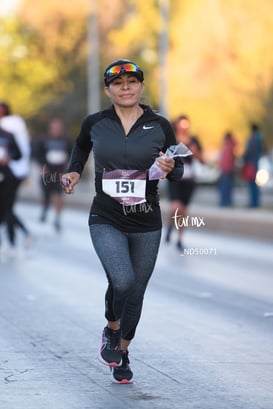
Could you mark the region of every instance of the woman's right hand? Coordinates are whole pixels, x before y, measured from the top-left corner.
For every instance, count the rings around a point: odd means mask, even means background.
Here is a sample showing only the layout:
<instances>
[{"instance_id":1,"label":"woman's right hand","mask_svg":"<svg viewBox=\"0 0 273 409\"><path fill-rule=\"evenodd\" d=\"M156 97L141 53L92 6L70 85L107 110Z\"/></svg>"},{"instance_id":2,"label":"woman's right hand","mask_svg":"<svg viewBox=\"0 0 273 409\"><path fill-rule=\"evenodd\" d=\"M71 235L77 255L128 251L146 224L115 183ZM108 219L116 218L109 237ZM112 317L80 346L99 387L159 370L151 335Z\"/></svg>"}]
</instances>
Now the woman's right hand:
<instances>
[{"instance_id":1,"label":"woman's right hand","mask_svg":"<svg viewBox=\"0 0 273 409\"><path fill-rule=\"evenodd\" d=\"M62 175L61 181L63 189L66 194L70 194L74 193L74 187L78 182L80 179L80 174L76 172L71 172Z\"/></svg>"}]
</instances>

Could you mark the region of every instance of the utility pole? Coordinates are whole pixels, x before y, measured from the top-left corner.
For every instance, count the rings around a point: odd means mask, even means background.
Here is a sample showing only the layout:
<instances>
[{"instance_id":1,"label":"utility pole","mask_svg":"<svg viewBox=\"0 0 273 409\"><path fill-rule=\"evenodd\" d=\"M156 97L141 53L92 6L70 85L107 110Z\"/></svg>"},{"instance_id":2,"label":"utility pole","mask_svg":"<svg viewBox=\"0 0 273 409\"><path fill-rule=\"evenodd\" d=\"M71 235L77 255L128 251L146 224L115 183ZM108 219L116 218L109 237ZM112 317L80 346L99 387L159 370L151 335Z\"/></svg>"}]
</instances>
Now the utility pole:
<instances>
[{"instance_id":1,"label":"utility pole","mask_svg":"<svg viewBox=\"0 0 273 409\"><path fill-rule=\"evenodd\" d=\"M87 61L87 69L88 105L88 114L93 113L100 110L100 75L99 52L99 36L98 13L98 0L88 0L89 4L87 35L88 54Z\"/></svg>"},{"instance_id":2,"label":"utility pole","mask_svg":"<svg viewBox=\"0 0 273 409\"><path fill-rule=\"evenodd\" d=\"M160 89L159 90L159 109L161 114L166 117L168 116L168 61L169 39L169 0L159 0L159 11L161 23L160 31L159 36L159 68L160 72L159 85Z\"/></svg>"}]
</instances>

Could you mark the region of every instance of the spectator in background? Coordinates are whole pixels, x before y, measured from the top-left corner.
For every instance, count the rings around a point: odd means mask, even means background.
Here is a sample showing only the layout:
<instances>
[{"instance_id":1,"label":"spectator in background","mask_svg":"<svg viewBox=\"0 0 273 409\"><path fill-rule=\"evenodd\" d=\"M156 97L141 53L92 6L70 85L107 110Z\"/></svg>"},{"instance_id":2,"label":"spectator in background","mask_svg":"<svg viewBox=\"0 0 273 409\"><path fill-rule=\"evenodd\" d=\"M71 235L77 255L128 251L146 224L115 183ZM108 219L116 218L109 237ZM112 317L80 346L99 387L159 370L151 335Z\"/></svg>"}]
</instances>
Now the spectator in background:
<instances>
[{"instance_id":1,"label":"spectator in background","mask_svg":"<svg viewBox=\"0 0 273 409\"><path fill-rule=\"evenodd\" d=\"M54 199L55 216L54 224L56 231L60 232L61 226L60 219L64 204L63 199L63 190L60 182L61 176L65 171L69 158L71 147L69 140L66 134L63 120L59 117L55 117L50 120L47 135L38 143L35 155L37 160L41 167L41 185L43 198L42 201L42 213L40 219L41 222L45 222L47 218L47 215L52 199Z\"/></svg>"},{"instance_id":2,"label":"spectator in background","mask_svg":"<svg viewBox=\"0 0 273 409\"><path fill-rule=\"evenodd\" d=\"M246 178L248 184L249 192L249 207L260 207L260 190L258 186L255 181L258 168L258 162L262 154L263 150L263 139L260 130L259 126L254 122L251 126L251 131L246 143L245 150L243 156L244 164L249 166L250 170L252 168L253 170Z\"/></svg>"},{"instance_id":3,"label":"spectator in background","mask_svg":"<svg viewBox=\"0 0 273 409\"><path fill-rule=\"evenodd\" d=\"M173 124L176 137L176 142L185 144L192 152L192 156L183 157L184 167L184 174L182 180L177 182L168 183L168 195L170 202L170 206L168 226L165 241L169 242L171 238L171 234L174 224L174 218L175 214L182 218L186 218L189 205L193 195L196 183L195 161L197 160L203 163L202 148L198 139L198 138L190 135L190 122L187 116L181 115ZM176 246L178 250L182 251L184 247L183 246L182 241L183 227L181 226L177 231L177 237Z\"/></svg>"},{"instance_id":4,"label":"spectator in background","mask_svg":"<svg viewBox=\"0 0 273 409\"><path fill-rule=\"evenodd\" d=\"M13 177L10 180L10 186L9 193L11 196L11 205L6 219L8 238L11 247L11 251L15 249L16 241L16 229L20 229L23 233L26 239L25 244L29 243L31 236L29 230L14 212L14 204L16 203L16 199L19 187L24 180L28 177L30 166L31 147L29 133L25 122L21 116L12 114L10 107L7 103L0 102L0 124L3 129L13 134L20 151L22 157L18 160L14 160L11 158L8 165L11 171Z\"/></svg>"},{"instance_id":5,"label":"spectator in background","mask_svg":"<svg viewBox=\"0 0 273 409\"><path fill-rule=\"evenodd\" d=\"M219 167L220 171L219 188L220 201L219 205L224 207L228 206L232 206L233 202L233 196L232 198L234 184L235 164L235 154L236 142L232 133L230 132L225 132L224 139L222 148L220 154Z\"/></svg>"}]
</instances>

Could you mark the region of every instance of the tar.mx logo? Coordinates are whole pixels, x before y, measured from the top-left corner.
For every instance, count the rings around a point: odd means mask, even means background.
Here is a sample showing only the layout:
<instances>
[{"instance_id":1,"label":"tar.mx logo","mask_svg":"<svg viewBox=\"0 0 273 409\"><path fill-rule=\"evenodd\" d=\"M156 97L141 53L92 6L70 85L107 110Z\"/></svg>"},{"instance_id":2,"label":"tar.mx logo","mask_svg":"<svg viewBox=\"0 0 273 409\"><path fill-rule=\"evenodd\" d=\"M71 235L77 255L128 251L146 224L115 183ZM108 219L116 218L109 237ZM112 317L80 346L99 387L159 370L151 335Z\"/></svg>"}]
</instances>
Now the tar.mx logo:
<instances>
[{"instance_id":1,"label":"tar.mx logo","mask_svg":"<svg viewBox=\"0 0 273 409\"><path fill-rule=\"evenodd\" d=\"M138 205L133 205L127 206L123 204L122 203L123 208L123 212L125 216L129 214L135 213L139 213L143 212L146 213L153 212L153 210L152 205L146 202Z\"/></svg>"},{"instance_id":2,"label":"tar.mx logo","mask_svg":"<svg viewBox=\"0 0 273 409\"><path fill-rule=\"evenodd\" d=\"M62 174L58 172L50 172L46 165L42 168L41 175L42 181L45 186L49 185L50 184L54 184L61 183L61 180Z\"/></svg>"},{"instance_id":3,"label":"tar.mx logo","mask_svg":"<svg viewBox=\"0 0 273 409\"><path fill-rule=\"evenodd\" d=\"M177 230L184 227L195 227L199 228L205 226L204 218L199 216L187 216L179 215L178 213L179 209L177 208L175 212L175 214L172 218L174 219L174 223Z\"/></svg>"}]
</instances>

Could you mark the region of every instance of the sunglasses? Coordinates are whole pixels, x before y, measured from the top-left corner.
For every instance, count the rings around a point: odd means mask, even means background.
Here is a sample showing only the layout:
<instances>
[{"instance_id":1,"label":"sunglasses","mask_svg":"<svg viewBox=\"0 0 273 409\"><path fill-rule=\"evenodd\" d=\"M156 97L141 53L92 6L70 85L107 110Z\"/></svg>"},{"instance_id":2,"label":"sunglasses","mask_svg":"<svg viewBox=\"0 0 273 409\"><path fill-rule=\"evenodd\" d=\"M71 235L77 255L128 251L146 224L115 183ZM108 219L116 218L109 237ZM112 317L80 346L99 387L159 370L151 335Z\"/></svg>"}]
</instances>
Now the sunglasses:
<instances>
[{"instance_id":1,"label":"sunglasses","mask_svg":"<svg viewBox=\"0 0 273 409\"><path fill-rule=\"evenodd\" d=\"M106 76L110 78L114 76L116 76L122 73L128 72L129 73L136 73L140 72L140 68L135 64L131 63L124 63L126 64L119 65L115 65L109 68L106 72Z\"/></svg>"}]
</instances>

